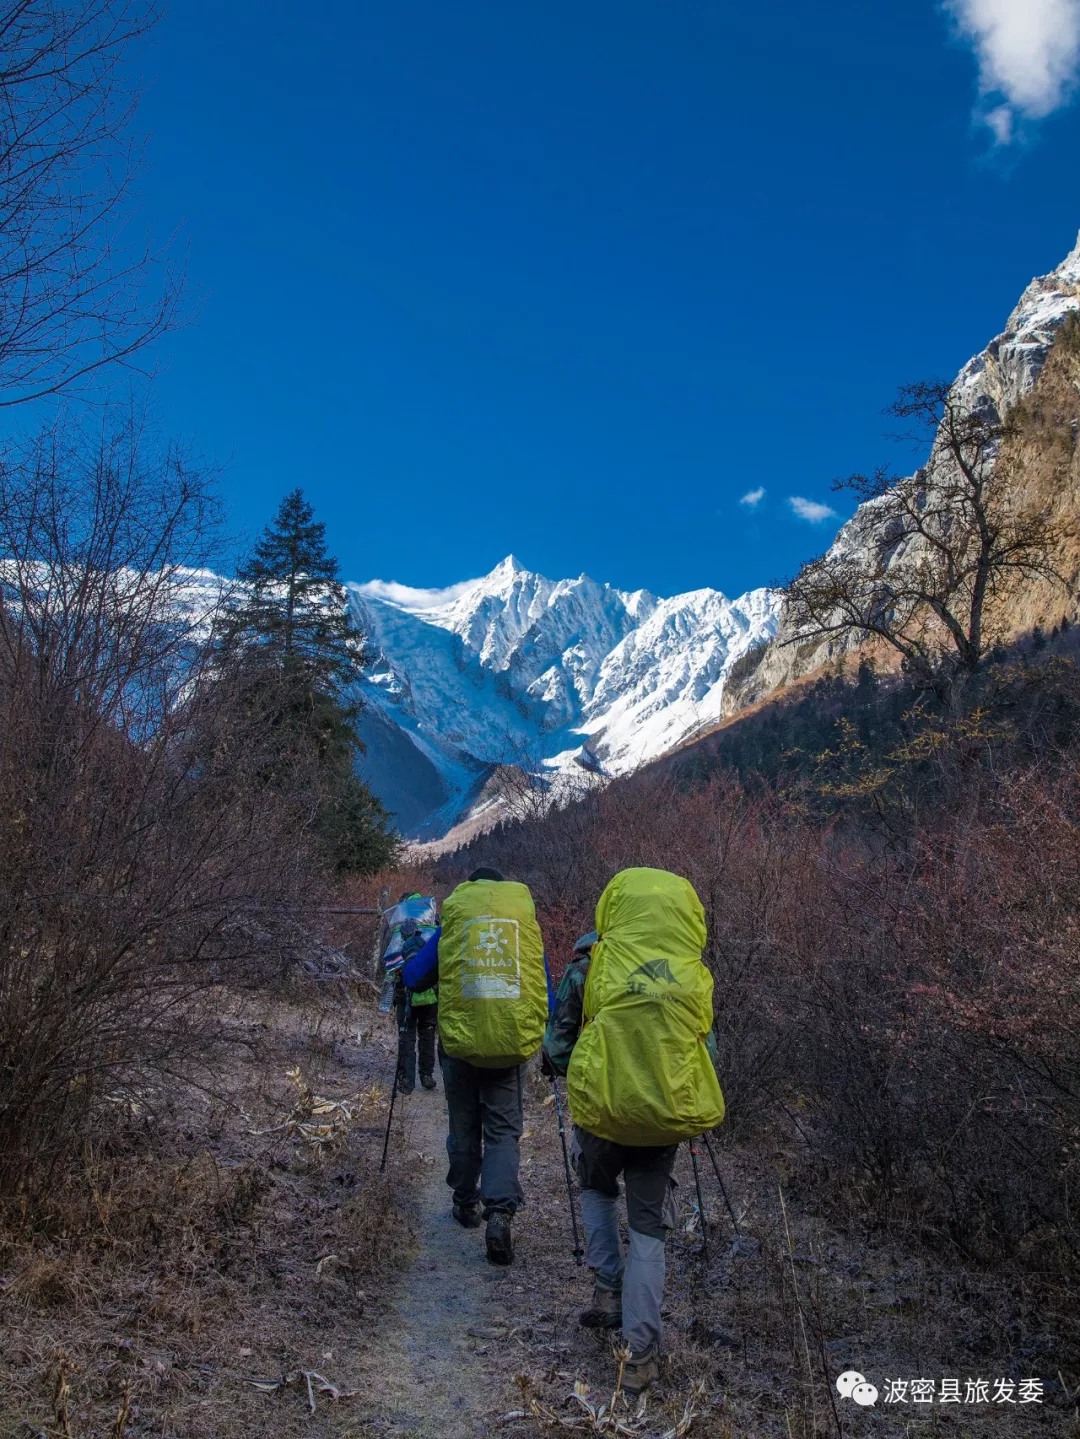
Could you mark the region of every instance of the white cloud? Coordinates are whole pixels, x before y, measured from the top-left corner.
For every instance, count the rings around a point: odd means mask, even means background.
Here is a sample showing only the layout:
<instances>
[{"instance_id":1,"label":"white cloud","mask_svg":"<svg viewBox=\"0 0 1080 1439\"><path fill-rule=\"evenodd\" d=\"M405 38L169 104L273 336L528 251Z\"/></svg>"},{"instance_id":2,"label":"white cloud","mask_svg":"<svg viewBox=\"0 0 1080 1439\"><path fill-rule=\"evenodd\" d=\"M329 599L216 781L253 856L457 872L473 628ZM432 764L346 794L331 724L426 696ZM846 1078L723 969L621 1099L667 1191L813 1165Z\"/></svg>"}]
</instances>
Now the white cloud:
<instances>
[{"instance_id":1,"label":"white cloud","mask_svg":"<svg viewBox=\"0 0 1080 1439\"><path fill-rule=\"evenodd\" d=\"M788 500L789 505L797 517L812 524L817 524L836 517L836 512L828 505L798 496L791 496Z\"/></svg>"},{"instance_id":2,"label":"white cloud","mask_svg":"<svg viewBox=\"0 0 1080 1439\"><path fill-rule=\"evenodd\" d=\"M409 611L415 612L435 609L450 603L478 584L479 580L468 580L443 589L418 589L398 583L376 579L362 584L350 584L350 588L362 595L387 602Z\"/></svg>"},{"instance_id":3,"label":"white cloud","mask_svg":"<svg viewBox=\"0 0 1080 1439\"><path fill-rule=\"evenodd\" d=\"M1080 0L945 0L946 11L953 16L962 37L972 45L978 58L980 91L983 97L1000 101L983 110L982 115L1000 145L1008 144L1014 136L1016 116L1033 120L1043 118L1065 103L1072 93L1080 67Z\"/></svg>"},{"instance_id":4,"label":"white cloud","mask_svg":"<svg viewBox=\"0 0 1080 1439\"><path fill-rule=\"evenodd\" d=\"M1013 134L1014 113L1008 105L1003 104L993 108L984 114L983 119L992 131L996 141L1000 145L1006 145L1011 142Z\"/></svg>"},{"instance_id":5,"label":"white cloud","mask_svg":"<svg viewBox=\"0 0 1080 1439\"><path fill-rule=\"evenodd\" d=\"M766 493L766 489L762 486L749 491L740 498L739 503L742 505L752 509L757 507L764 498Z\"/></svg>"}]
</instances>

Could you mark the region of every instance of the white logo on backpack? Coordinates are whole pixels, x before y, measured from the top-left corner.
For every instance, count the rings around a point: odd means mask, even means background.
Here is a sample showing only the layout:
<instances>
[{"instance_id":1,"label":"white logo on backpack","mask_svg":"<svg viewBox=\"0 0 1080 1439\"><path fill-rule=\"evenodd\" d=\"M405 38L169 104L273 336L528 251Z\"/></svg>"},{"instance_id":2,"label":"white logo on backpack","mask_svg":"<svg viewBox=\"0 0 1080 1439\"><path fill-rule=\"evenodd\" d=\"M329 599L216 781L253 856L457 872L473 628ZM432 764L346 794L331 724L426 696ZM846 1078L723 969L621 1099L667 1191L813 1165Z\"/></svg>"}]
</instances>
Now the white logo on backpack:
<instances>
[{"instance_id":1,"label":"white logo on backpack","mask_svg":"<svg viewBox=\"0 0 1080 1439\"><path fill-rule=\"evenodd\" d=\"M461 995L467 999L494 999L517 1000L521 996L519 929L517 920L485 916L466 921L463 929L461 959Z\"/></svg>"}]
</instances>

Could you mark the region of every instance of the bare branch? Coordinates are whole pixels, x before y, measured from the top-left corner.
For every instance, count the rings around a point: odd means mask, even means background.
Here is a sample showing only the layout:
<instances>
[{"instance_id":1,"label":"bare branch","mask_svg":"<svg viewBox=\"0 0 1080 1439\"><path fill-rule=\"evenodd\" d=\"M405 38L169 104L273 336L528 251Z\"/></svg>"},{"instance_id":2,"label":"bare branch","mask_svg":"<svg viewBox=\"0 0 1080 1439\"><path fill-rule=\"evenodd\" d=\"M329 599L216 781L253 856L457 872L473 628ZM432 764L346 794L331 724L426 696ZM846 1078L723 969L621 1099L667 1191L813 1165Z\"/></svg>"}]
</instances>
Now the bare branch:
<instances>
[{"instance_id":1,"label":"bare branch","mask_svg":"<svg viewBox=\"0 0 1080 1439\"><path fill-rule=\"evenodd\" d=\"M930 459L913 475L892 480L884 470L838 482L838 487L854 492L864 507L827 554L804 566L788 588L787 599L794 632L791 644L830 636L854 644L874 636L893 648L915 680L946 697L977 665L999 636L987 630L986 601L1010 575L1060 578L1051 559L1053 538L1042 515L1019 512L1012 502L1008 475L999 463L1002 443L1012 428L988 407L968 409L955 388L938 381L904 387L890 413L915 422L919 433L931 440Z\"/></svg>"},{"instance_id":2,"label":"bare branch","mask_svg":"<svg viewBox=\"0 0 1080 1439\"><path fill-rule=\"evenodd\" d=\"M157 9L150 0L0 0L0 409L75 390L105 368L127 364L179 320L183 274L166 253L131 235L131 189L141 158L129 135L137 98L120 74L126 51L157 19Z\"/></svg>"}]
</instances>

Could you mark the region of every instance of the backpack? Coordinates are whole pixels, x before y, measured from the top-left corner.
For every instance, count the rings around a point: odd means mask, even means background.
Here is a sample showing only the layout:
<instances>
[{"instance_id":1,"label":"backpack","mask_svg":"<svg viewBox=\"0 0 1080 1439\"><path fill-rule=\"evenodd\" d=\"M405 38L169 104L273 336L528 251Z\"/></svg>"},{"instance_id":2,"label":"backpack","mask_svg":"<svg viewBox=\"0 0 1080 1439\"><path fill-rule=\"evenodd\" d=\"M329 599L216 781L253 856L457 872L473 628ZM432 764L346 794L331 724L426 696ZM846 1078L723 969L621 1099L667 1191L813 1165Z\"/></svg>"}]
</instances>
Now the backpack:
<instances>
[{"instance_id":1,"label":"backpack","mask_svg":"<svg viewBox=\"0 0 1080 1439\"><path fill-rule=\"evenodd\" d=\"M394 973L395 984L400 987L402 998L405 993L402 973L405 963L421 950L434 930L418 928L404 936L400 956L400 966ZM437 1003L437 984L421 991L411 992L409 1003L413 1010ZM397 1002L397 990L394 1001Z\"/></svg>"},{"instance_id":2,"label":"backpack","mask_svg":"<svg viewBox=\"0 0 1080 1439\"><path fill-rule=\"evenodd\" d=\"M382 953L383 968L388 973L401 968L404 962L402 951L408 937L418 931L425 941L437 926L436 902L433 897L417 894L408 896L383 912L386 936Z\"/></svg>"},{"instance_id":3,"label":"backpack","mask_svg":"<svg viewBox=\"0 0 1080 1439\"><path fill-rule=\"evenodd\" d=\"M593 950L584 995L583 1029L572 1053L567 1076L568 1096L575 1125L601 1138L631 1146L666 1146L708 1131L724 1120L724 1101L705 1040L712 1027L713 978L700 959L707 934L702 906L689 881L663 870L635 868L622 871L610 881L597 906L596 927L601 937Z\"/></svg>"},{"instance_id":4,"label":"backpack","mask_svg":"<svg viewBox=\"0 0 1080 1439\"><path fill-rule=\"evenodd\" d=\"M548 1011L543 945L531 894L525 885L509 881L476 880L462 883L444 900L439 948L439 1034L444 1052L483 1068L504 1068L523 1063L540 1049Z\"/></svg>"},{"instance_id":5,"label":"backpack","mask_svg":"<svg viewBox=\"0 0 1080 1439\"><path fill-rule=\"evenodd\" d=\"M395 1001L395 986L408 955L404 951L412 934L419 934L421 944L432 934L437 926L436 902L433 897L412 893L383 912L384 936L382 955L383 983L378 1007L381 1013L388 1013ZM430 990L419 1003L434 1002L435 996ZM415 995L412 1003L418 1003Z\"/></svg>"}]
</instances>

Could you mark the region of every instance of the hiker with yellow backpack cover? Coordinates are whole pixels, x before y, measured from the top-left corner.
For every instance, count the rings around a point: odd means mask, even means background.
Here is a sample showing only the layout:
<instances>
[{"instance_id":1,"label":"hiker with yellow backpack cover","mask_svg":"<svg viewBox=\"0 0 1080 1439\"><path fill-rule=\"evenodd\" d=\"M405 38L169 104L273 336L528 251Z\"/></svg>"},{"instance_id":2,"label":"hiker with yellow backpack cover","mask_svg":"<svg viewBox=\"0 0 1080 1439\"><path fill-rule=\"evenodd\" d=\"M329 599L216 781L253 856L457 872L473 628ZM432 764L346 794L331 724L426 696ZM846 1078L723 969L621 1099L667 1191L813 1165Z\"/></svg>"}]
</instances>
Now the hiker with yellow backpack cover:
<instances>
[{"instance_id":1,"label":"hiker with yellow backpack cover","mask_svg":"<svg viewBox=\"0 0 1080 1439\"><path fill-rule=\"evenodd\" d=\"M522 1092L524 1064L540 1050L551 999L546 959L532 897L526 885L507 880L498 870L486 867L475 870L442 904L441 926L404 966L403 982L412 991L439 985L439 1055L448 1110L448 1182L453 1192L453 1217L467 1229L486 1221L486 1248L489 1261L506 1265L513 1261L511 1219L524 1198L519 1176L523 1111Z\"/></svg>"},{"instance_id":2,"label":"hiker with yellow backpack cover","mask_svg":"<svg viewBox=\"0 0 1080 1439\"><path fill-rule=\"evenodd\" d=\"M706 938L705 914L693 886L684 878L660 869L630 868L614 876L597 904L595 943L578 951L562 979L545 1037L543 1067L550 1073L564 1073L574 1125L588 1264L594 1275L593 1303L580 1317L586 1327L621 1328L631 1353L623 1374L623 1388L638 1394L657 1378L667 1233L674 1226L673 1173L679 1143L713 1129L724 1120L724 1103L714 1065L712 977L701 958ZM620 1174L625 1182L630 1251L624 1263L617 1216Z\"/></svg>"}]
</instances>

